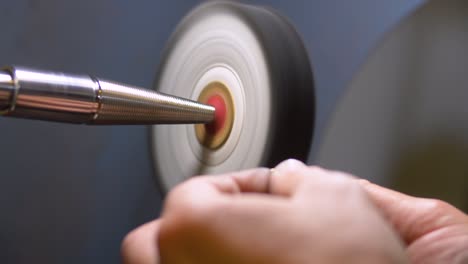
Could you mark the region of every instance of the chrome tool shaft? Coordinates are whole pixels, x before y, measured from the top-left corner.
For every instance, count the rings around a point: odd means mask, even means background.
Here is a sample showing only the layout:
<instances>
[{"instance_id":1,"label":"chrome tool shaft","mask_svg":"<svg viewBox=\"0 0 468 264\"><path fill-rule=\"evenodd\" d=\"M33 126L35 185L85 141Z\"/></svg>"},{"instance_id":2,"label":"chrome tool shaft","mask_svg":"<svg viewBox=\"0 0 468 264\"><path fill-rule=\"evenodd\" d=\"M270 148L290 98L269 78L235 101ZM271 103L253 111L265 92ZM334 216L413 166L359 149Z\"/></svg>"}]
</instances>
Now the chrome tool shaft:
<instances>
[{"instance_id":1,"label":"chrome tool shaft","mask_svg":"<svg viewBox=\"0 0 468 264\"><path fill-rule=\"evenodd\" d=\"M212 121L214 117L214 107L186 99L136 87L99 79L88 75L75 75L35 70L19 67L7 67L0 71L0 115L6 116L71 123L82 123L96 125L113 125L170 124L207 123Z\"/></svg>"}]
</instances>

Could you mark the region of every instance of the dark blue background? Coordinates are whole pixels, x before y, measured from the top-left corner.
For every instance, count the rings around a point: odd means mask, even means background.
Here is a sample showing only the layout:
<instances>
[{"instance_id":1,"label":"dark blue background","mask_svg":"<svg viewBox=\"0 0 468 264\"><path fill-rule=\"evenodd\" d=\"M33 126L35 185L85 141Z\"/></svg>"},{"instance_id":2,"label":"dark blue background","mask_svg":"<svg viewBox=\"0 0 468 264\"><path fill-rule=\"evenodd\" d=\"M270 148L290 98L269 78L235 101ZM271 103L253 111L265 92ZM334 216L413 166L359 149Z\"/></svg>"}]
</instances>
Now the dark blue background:
<instances>
[{"instance_id":1,"label":"dark blue background","mask_svg":"<svg viewBox=\"0 0 468 264\"><path fill-rule=\"evenodd\" d=\"M0 118L0 263L115 263L119 261L120 241L129 230L157 216L161 205L160 195L154 185L150 151L148 145L148 131L146 127L92 127ZM145 87L151 87L163 46L176 24L199 1L163 1L87 0L75 1L53 0L45 1L23 0L7 1L0 2L0 64L14 64L75 73L91 73L101 77ZM322 136L322 130L338 98L370 51L387 31L424 1L420 0L338 0L268 1L252 2L274 7L291 20L302 36L311 57L315 75L318 105L316 134L309 162L313 164L316 147Z\"/></svg>"}]
</instances>

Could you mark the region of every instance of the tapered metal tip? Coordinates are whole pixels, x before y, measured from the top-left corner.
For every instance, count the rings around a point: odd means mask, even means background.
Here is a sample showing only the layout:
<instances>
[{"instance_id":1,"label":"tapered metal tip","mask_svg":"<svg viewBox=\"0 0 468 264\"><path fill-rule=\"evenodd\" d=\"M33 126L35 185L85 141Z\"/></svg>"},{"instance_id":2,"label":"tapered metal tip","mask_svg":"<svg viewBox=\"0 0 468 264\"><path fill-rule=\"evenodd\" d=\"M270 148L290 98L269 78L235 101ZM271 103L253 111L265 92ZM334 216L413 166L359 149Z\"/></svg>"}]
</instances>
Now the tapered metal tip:
<instances>
[{"instance_id":1,"label":"tapered metal tip","mask_svg":"<svg viewBox=\"0 0 468 264\"><path fill-rule=\"evenodd\" d=\"M153 91L102 80L99 80L100 90L99 102L100 106L97 114L92 124L173 124L208 123L213 121L215 109L214 107L183 98L164 94Z\"/></svg>"}]
</instances>

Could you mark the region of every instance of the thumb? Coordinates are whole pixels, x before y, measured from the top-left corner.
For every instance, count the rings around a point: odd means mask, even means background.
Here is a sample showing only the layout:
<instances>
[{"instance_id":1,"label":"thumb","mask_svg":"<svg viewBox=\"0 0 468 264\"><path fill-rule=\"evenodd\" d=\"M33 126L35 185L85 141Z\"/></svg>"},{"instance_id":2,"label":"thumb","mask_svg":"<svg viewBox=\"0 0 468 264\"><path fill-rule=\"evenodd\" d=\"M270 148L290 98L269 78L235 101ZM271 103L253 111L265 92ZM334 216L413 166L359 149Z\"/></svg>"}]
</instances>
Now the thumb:
<instances>
[{"instance_id":1,"label":"thumb","mask_svg":"<svg viewBox=\"0 0 468 264\"><path fill-rule=\"evenodd\" d=\"M365 180L359 180L359 182L367 192L370 198L378 208L380 208L386 218L392 223L394 227L407 244L410 244L416 240L433 231L445 227L455 225L468 223L468 219L465 214L449 204L440 200L434 199L417 198L394 191L371 183Z\"/></svg>"}]
</instances>

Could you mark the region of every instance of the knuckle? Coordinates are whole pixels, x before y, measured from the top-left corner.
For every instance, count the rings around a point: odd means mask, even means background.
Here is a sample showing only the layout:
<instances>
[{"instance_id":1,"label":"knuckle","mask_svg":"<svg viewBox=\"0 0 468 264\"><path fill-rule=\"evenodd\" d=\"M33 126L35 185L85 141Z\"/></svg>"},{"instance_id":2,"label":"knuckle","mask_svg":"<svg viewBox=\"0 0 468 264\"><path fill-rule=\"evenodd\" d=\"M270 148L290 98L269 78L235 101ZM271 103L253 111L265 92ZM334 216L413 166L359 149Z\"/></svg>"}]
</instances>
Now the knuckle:
<instances>
[{"instance_id":1,"label":"knuckle","mask_svg":"<svg viewBox=\"0 0 468 264\"><path fill-rule=\"evenodd\" d=\"M433 198L423 198L422 200L425 202L427 210L437 214L443 214L448 211L450 211L453 207L448 203L442 200Z\"/></svg>"},{"instance_id":2,"label":"knuckle","mask_svg":"<svg viewBox=\"0 0 468 264\"><path fill-rule=\"evenodd\" d=\"M284 178L290 178L291 176L295 176L299 175L303 173L303 169L307 167L301 162L297 160L293 159L289 159L284 161L279 164L272 170L271 177L274 181L276 180L280 180Z\"/></svg>"},{"instance_id":3,"label":"knuckle","mask_svg":"<svg viewBox=\"0 0 468 264\"><path fill-rule=\"evenodd\" d=\"M419 198L422 202L420 207L421 211L425 216L425 218L430 220L431 222L436 223L440 225L449 225L454 223L458 223L461 215L463 215L464 220L465 215L453 206L449 204L449 203L439 199L429 198Z\"/></svg>"},{"instance_id":4,"label":"knuckle","mask_svg":"<svg viewBox=\"0 0 468 264\"><path fill-rule=\"evenodd\" d=\"M296 171L301 168L305 167L304 163L301 162L301 161L294 159L288 159L278 164L275 168L275 170L278 170L284 172L292 172Z\"/></svg>"}]
</instances>

